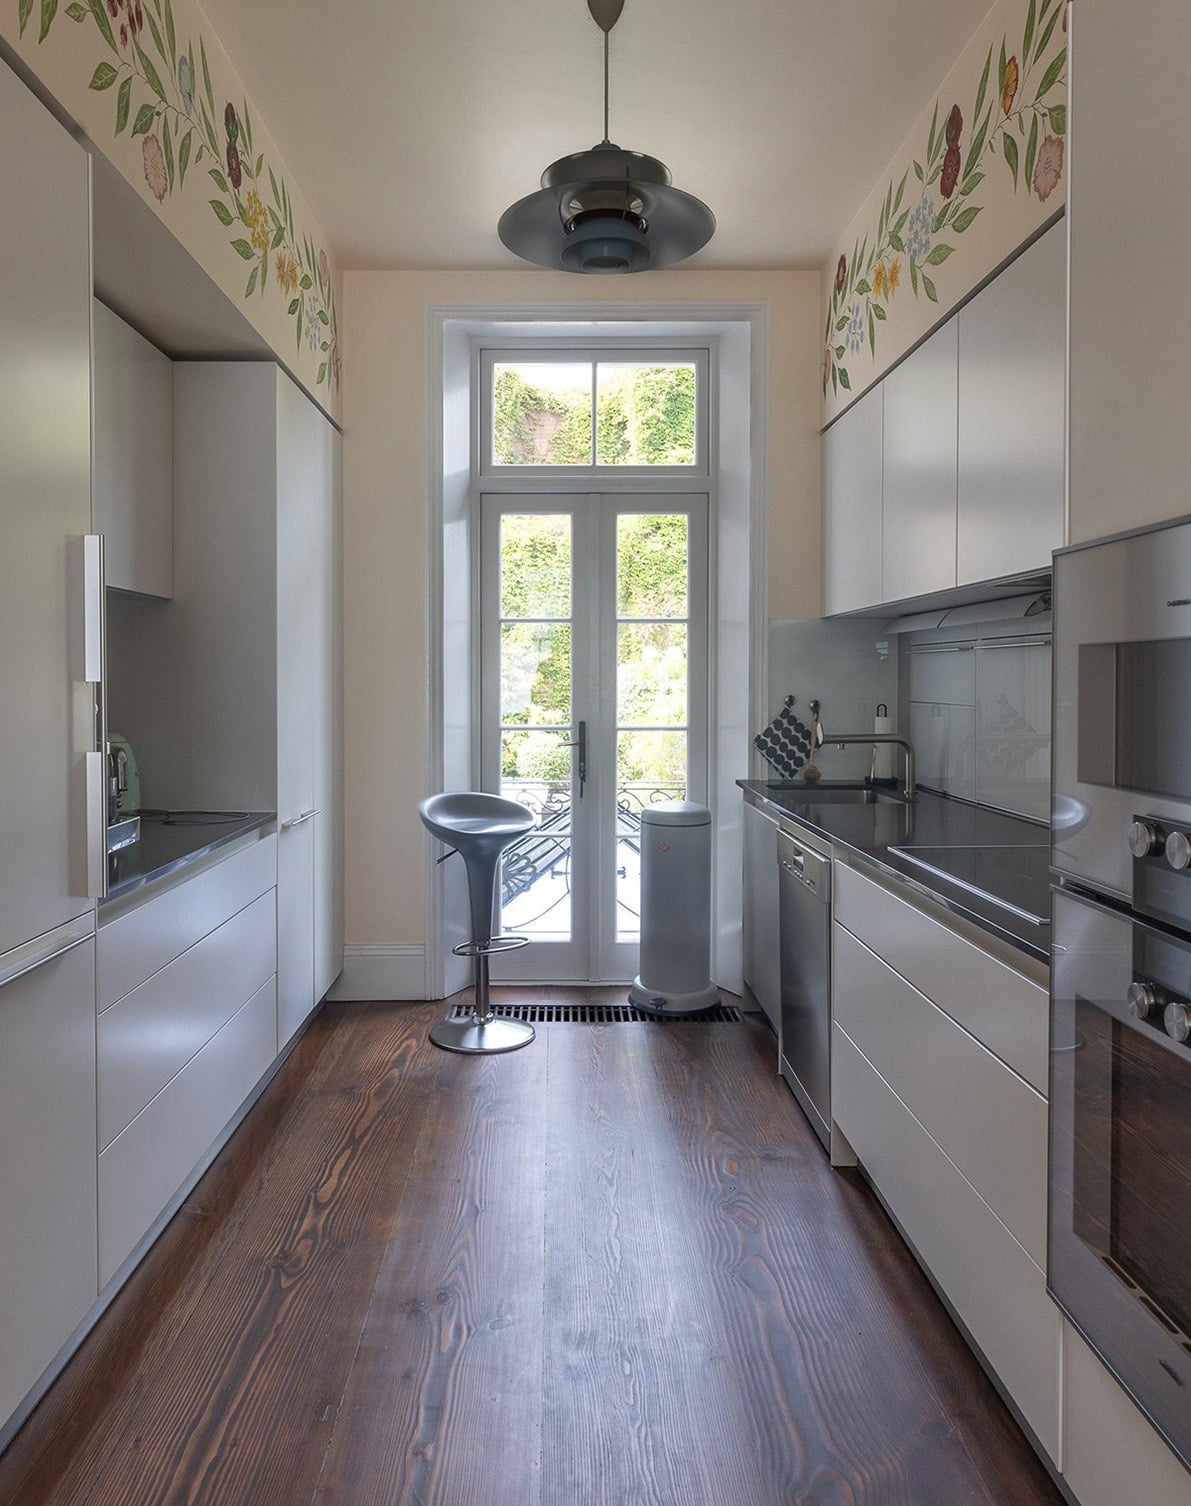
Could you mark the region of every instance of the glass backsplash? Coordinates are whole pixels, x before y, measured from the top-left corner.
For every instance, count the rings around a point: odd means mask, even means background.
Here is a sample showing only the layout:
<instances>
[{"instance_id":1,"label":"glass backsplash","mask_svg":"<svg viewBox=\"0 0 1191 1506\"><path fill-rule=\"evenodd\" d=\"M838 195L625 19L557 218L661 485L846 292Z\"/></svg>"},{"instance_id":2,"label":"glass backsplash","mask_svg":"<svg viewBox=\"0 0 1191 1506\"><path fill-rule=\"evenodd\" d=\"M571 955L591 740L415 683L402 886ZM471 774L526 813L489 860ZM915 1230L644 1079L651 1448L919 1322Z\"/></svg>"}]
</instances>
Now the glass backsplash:
<instances>
[{"instance_id":1,"label":"glass backsplash","mask_svg":"<svg viewBox=\"0 0 1191 1506\"><path fill-rule=\"evenodd\" d=\"M917 753L919 783L924 787L1043 821L1050 820L1050 782L1051 641L1049 630L1022 632L1022 623L950 630L939 629L909 636L904 659L909 705L909 731Z\"/></svg>"}]
</instances>

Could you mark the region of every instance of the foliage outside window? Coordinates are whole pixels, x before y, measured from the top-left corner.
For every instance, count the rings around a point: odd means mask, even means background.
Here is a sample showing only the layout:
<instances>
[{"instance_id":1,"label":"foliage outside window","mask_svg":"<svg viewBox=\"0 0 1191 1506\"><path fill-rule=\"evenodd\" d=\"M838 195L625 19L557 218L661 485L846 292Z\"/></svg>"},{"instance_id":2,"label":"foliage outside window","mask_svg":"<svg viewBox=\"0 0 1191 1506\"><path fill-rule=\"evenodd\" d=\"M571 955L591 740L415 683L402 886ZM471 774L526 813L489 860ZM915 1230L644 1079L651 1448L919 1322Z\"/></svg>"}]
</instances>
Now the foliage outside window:
<instances>
[{"instance_id":1,"label":"foliage outside window","mask_svg":"<svg viewBox=\"0 0 1191 1506\"><path fill-rule=\"evenodd\" d=\"M696 464L697 435L696 412L697 388L695 362L633 362L620 360L587 363L495 362L492 367L492 462L499 466L593 466L691 467Z\"/></svg>"}]
</instances>

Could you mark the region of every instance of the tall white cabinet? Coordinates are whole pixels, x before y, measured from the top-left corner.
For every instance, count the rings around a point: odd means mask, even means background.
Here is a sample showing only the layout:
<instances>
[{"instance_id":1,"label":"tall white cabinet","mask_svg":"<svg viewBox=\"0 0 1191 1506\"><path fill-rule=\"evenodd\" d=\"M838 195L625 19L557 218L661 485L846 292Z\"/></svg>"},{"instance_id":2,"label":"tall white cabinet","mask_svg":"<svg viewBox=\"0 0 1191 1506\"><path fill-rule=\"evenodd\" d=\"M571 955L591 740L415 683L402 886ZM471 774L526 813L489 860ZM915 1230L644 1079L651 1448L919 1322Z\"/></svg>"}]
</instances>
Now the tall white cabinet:
<instances>
[{"instance_id":1,"label":"tall white cabinet","mask_svg":"<svg viewBox=\"0 0 1191 1506\"><path fill-rule=\"evenodd\" d=\"M87 897L83 808L84 754L95 751L94 694L71 667L69 541L90 526L90 336L89 175L86 154L1 61L0 262L4 277L0 311L0 672L0 905L0 1443L11 1432L10 1414L35 1387L96 1300L96 1090L94 901Z\"/></svg>"},{"instance_id":2,"label":"tall white cabinet","mask_svg":"<svg viewBox=\"0 0 1191 1506\"><path fill-rule=\"evenodd\" d=\"M285 1046L338 975L342 960L341 745L339 604L338 435L326 417L275 365L261 363L181 363L175 369L175 598L161 625L164 661L189 664L188 676L173 675L171 714L154 716L148 756L171 769L171 804L210 808L276 809L278 820L278 1046Z\"/></svg>"}]
</instances>

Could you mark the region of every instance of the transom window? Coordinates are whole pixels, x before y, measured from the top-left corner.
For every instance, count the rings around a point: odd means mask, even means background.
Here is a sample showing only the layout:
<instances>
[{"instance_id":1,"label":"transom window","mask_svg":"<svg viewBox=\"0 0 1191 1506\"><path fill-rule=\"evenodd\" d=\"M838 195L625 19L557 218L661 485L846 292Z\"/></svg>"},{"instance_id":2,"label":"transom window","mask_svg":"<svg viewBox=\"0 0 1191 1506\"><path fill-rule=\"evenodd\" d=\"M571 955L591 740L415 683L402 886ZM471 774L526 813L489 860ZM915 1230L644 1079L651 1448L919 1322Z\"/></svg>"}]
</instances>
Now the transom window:
<instances>
[{"instance_id":1,"label":"transom window","mask_svg":"<svg viewBox=\"0 0 1191 1506\"><path fill-rule=\"evenodd\" d=\"M483 474L640 473L690 476L706 474L706 352L702 350L611 351L595 355L564 350L533 349L482 352L481 450Z\"/></svg>"}]
</instances>

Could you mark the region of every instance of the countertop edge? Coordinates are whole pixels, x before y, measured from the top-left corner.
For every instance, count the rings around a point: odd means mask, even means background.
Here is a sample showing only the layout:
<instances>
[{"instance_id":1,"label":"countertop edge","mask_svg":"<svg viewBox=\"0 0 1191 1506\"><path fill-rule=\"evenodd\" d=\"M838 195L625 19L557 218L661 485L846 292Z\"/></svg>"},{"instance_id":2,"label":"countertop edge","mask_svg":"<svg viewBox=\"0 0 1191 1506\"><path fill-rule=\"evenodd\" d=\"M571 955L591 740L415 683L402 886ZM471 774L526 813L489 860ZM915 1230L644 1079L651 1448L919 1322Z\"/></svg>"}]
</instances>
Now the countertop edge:
<instances>
[{"instance_id":1,"label":"countertop edge","mask_svg":"<svg viewBox=\"0 0 1191 1506\"><path fill-rule=\"evenodd\" d=\"M776 792L768 789L763 781L738 779L736 783L750 803L766 808L776 817L790 822L818 835L888 880L929 901L1036 964L1049 968L1051 957L1049 928L1037 927L1045 939L1036 941L1026 931L1026 921L1017 929L1008 913L1001 910L994 898L983 901L975 894L966 899L963 892L953 889L940 880L937 886L926 872L909 872L896 856L889 856L883 843L868 848L859 845L821 821L807 819L805 815L772 797ZM919 798L946 800L925 791Z\"/></svg>"},{"instance_id":2,"label":"countertop edge","mask_svg":"<svg viewBox=\"0 0 1191 1506\"><path fill-rule=\"evenodd\" d=\"M219 826L217 835L211 835L211 827L196 825L190 829L195 833L196 845L145 871L133 874L110 887L107 895L98 902L98 921L101 925L172 886L169 881L177 881L207 858L253 834L262 832L276 821L276 812L253 812L228 827Z\"/></svg>"}]
</instances>

